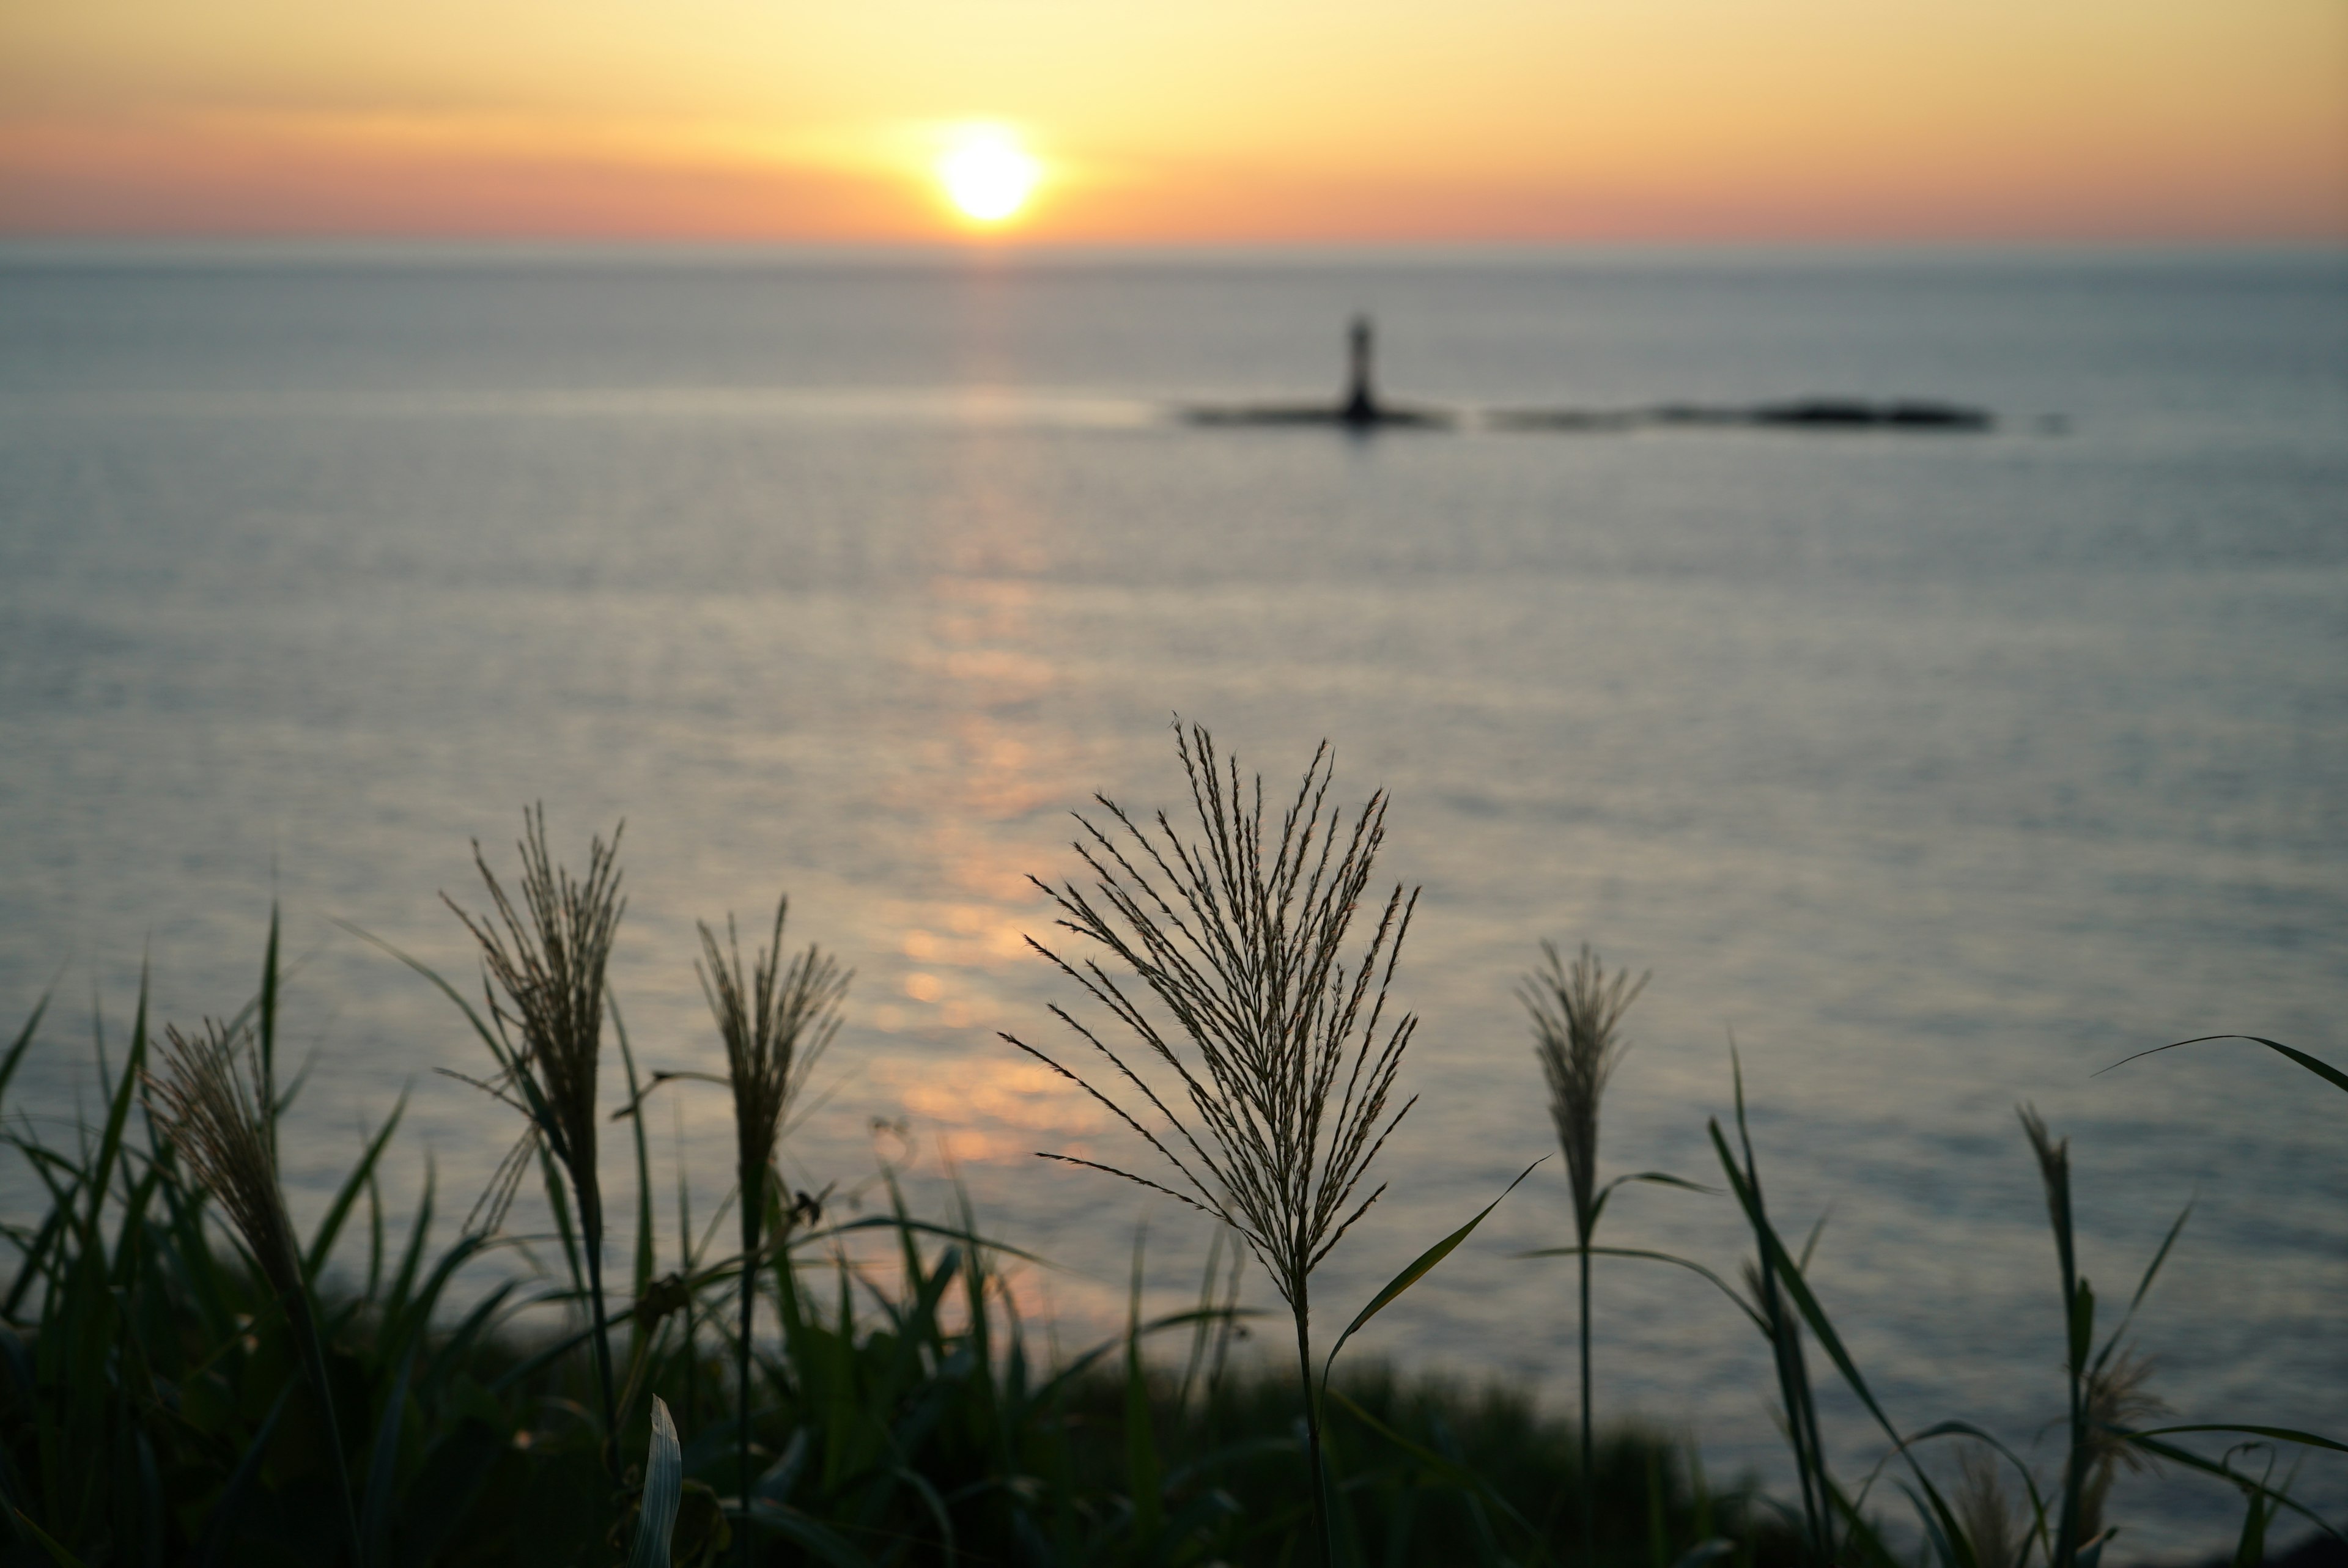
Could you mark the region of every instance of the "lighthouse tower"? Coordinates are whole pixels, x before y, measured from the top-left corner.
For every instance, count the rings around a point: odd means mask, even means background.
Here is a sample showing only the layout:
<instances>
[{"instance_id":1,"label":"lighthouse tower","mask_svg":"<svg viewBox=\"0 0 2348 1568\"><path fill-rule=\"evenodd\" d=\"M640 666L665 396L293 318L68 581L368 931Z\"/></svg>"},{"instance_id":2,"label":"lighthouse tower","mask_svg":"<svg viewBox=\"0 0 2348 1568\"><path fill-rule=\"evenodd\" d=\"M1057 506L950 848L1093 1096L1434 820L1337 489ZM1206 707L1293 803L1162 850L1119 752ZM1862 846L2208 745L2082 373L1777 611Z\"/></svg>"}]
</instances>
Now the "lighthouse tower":
<instances>
[{"instance_id":1,"label":"lighthouse tower","mask_svg":"<svg viewBox=\"0 0 2348 1568\"><path fill-rule=\"evenodd\" d=\"M1348 391L1341 411L1344 421L1350 425L1364 426L1375 424L1381 416L1373 383L1373 324L1367 314L1356 314L1352 321L1349 333L1349 364Z\"/></svg>"}]
</instances>

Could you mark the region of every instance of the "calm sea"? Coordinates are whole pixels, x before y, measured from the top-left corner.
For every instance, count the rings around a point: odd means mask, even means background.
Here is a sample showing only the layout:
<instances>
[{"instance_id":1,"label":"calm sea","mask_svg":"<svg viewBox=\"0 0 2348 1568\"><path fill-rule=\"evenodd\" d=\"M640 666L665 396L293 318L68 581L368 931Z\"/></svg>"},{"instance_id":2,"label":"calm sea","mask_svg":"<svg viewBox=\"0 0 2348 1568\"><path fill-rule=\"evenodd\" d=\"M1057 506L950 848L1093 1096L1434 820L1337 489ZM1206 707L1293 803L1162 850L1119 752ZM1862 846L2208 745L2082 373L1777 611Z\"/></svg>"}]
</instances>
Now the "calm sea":
<instances>
[{"instance_id":1,"label":"calm sea","mask_svg":"<svg viewBox=\"0 0 2348 1568\"><path fill-rule=\"evenodd\" d=\"M2348 263L2339 255L1496 254L1075 256L13 251L0 258L0 999L11 1027L54 980L59 1003L13 1099L55 1136L86 1100L92 998L118 1053L144 951L163 1017L233 1011L255 983L273 897L298 962L287 1027L316 1065L286 1136L299 1205L314 1213L368 1127L412 1095L392 1190L412 1196L429 1152L445 1192L469 1198L513 1131L508 1113L432 1070L481 1065L463 1021L418 979L332 923L353 921L463 979L468 948L438 893L478 903L469 838L507 869L523 804L541 800L566 857L623 818L629 905L613 979L641 1060L706 1068L718 1052L693 975L694 922L772 909L858 970L828 1102L794 1143L798 1181L869 1205L884 1159L930 1204L956 1170L992 1232L1060 1266L1020 1271L1021 1296L1069 1348L1118 1320L1136 1224L1163 1305L1192 1292L1206 1238L1194 1215L1032 1151L1140 1156L995 1031L1049 1040L1066 987L1023 948L1094 791L1144 810L1183 804L1169 721L1197 720L1278 787L1329 739L1343 798L1392 792L1385 874L1425 889L1396 990L1423 1020L1405 1076L1422 1098L1382 1160L1393 1186L1316 1292L1334 1319L1553 1144L1514 984L1547 938L1654 974L1605 1109L1604 1163L1716 1178L1704 1123L1729 1110L1734 1036L1773 1204L1791 1229L1826 1216L1813 1277L1884 1403L1905 1428L1968 1418L2052 1462L2062 1394L2054 1255L2017 1102L2073 1137L2086 1272L2114 1311L2181 1208L2195 1212L2133 1330L2177 1419L2348 1427L2348 1101L2254 1045L2204 1045L2091 1077L2134 1050L2234 1030L2348 1056ZM1168 403L1334 391L1345 317L1374 312L1391 393L1466 404L1598 407L1837 395L1958 400L2000 415L1990 436L1750 431L1418 435L1184 428ZM1695 1276L1622 1261L1599 1271L1600 1407L1695 1434L1716 1477L1778 1472L1763 1346ZM1566 1238L1565 1184L1554 1161L1358 1343L1360 1355L1532 1382L1567 1408L1574 1323L1567 1269L1511 1255ZM1747 1246L1726 1199L1641 1187L1609 1211L1610 1237L1732 1269ZM2173 1476L2128 1482L2116 1509L2135 1554L2180 1556L2224 1543L2236 1506L2221 1490ZM656 1181L687 1168L706 1214L732 1158L723 1096L688 1085L652 1116ZM2348 1509L2336 1455L2301 1472L2311 1500ZM1874 1453L1850 1400L1828 1398L1853 1464Z\"/></svg>"}]
</instances>

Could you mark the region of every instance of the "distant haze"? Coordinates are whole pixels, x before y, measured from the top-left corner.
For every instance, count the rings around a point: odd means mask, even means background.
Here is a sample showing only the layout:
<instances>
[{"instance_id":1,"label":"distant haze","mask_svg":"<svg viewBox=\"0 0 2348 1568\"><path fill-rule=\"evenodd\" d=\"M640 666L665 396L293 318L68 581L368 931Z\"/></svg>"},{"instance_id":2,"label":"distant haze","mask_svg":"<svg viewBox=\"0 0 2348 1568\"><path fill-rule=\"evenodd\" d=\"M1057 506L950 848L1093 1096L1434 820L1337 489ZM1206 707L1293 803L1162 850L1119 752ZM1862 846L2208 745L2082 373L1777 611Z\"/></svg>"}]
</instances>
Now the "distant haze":
<instances>
[{"instance_id":1,"label":"distant haze","mask_svg":"<svg viewBox=\"0 0 2348 1568\"><path fill-rule=\"evenodd\" d=\"M853 6L649 0L427 0L396 7L329 7L283 0L37 0L0 9L0 234L382 235L894 241L952 236L960 226L931 178L939 128L980 118L1017 128L1048 170L1033 205L1001 231L1040 241L1595 240L2334 241L2348 237L2348 10L2334 0L2095 0L1888 5L1849 0L1599 0L1572 4L1197 0L1179 6L882 0Z\"/></svg>"}]
</instances>

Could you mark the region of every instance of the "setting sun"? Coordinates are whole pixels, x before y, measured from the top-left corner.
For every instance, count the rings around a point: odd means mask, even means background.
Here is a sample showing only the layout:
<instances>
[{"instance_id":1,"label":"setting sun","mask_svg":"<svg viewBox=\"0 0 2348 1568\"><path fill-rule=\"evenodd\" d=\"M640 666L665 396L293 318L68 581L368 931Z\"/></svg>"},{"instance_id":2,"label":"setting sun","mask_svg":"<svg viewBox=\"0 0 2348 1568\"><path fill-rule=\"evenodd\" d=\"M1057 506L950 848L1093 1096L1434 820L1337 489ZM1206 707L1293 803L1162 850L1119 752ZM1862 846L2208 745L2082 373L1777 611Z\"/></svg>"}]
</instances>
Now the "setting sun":
<instances>
[{"instance_id":1,"label":"setting sun","mask_svg":"<svg viewBox=\"0 0 2348 1568\"><path fill-rule=\"evenodd\" d=\"M936 164L935 174L953 207L963 215L978 223L995 224L1014 217L1027 202L1042 174L1041 163L1023 147L1015 133L999 125L975 125L957 128Z\"/></svg>"}]
</instances>

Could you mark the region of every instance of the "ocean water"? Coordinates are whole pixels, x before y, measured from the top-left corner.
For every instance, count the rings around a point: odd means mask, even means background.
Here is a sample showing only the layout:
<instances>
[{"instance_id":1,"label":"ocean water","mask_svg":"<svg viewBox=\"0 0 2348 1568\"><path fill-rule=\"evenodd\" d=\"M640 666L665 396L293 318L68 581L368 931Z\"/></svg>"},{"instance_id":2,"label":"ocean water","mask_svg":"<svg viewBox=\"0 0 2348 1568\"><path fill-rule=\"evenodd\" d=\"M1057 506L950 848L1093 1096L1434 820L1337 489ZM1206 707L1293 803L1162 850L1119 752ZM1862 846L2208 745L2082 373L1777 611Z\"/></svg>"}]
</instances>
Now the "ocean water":
<instances>
[{"instance_id":1,"label":"ocean water","mask_svg":"<svg viewBox=\"0 0 2348 1568\"><path fill-rule=\"evenodd\" d=\"M2085 1269L2113 1311L2184 1205L2195 1212L2132 1330L2177 1420L2348 1426L2348 1102L2255 1045L2208 1044L2095 1075L2136 1050L2232 1030L2348 1056L2348 262L2337 254L994 254L13 250L0 257L0 1009L60 998L12 1105L56 1135L87 1102L91 1009L118 1051L143 953L163 1018L232 1012L253 987L273 897L297 963L287 1029L315 1068L285 1136L298 1208L312 1212L404 1088L411 1099L390 1190L471 1194L514 1132L508 1112L433 1070L480 1065L461 1018L347 920L466 979L468 946L438 894L479 907L469 839L505 872L524 804L541 800L566 859L622 819L629 903L613 980L645 1064L706 1067L720 1054L692 971L696 919L762 921L788 888L793 937L834 948L858 972L826 1102L793 1140L795 1179L869 1208L884 1161L926 1204L958 1175L990 1231L1054 1264L1017 1270L1022 1301L1070 1348L1118 1322L1137 1224L1164 1306L1191 1292L1207 1239L1195 1214L1035 1151L1141 1161L1129 1138L997 1036L1051 1041L1072 989L1025 948L1096 791L1141 811L1185 804L1169 724L1179 713L1283 789L1325 737L1343 801L1391 794L1383 876L1424 889L1395 992L1422 1020L1404 1074L1419 1102L1380 1160L1391 1187L1316 1285L1324 1328L1553 1144L1515 985L1547 938L1654 974L1605 1106L1603 1163L1717 1179L1705 1122L1729 1112L1734 1037L1774 1209L1791 1230L1826 1216L1812 1276L1878 1394L1903 1428L1970 1419L2052 1465L2063 1399L2053 1252L2018 1102L2073 1138ZM1947 398L1995 411L1991 436L1689 429L1543 435L1191 429L1169 404L1330 390L1353 311L1375 312L1389 392L1483 406L1740 403L1814 394ZM1780 1476L1762 1344L1694 1275L1619 1261L1598 1273L1599 1409L1689 1433L1716 1476ZM1525 1382L1568 1408L1575 1323L1567 1266L1515 1257L1570 1235L1556 1160L1346 1353ZM2132 1556L2180 1558L2226 1544L2237 1514L2221 1488L2157 1475L2126 1481L2113 1508ZM1726 1199L1638 1187L1609 1210L1607 1237L1732 1269L1748 1247ZM722 1094L682 1086L654 1104L655 1179L717 1199L732 1156ZM1850 1399L1825 1393L1835 1443L1854 1468L1880 1452ZM2300 1472L2312 1503L2348 1511L2348 1468L2323 1455Z\"/></svg>"}]
</instances>

